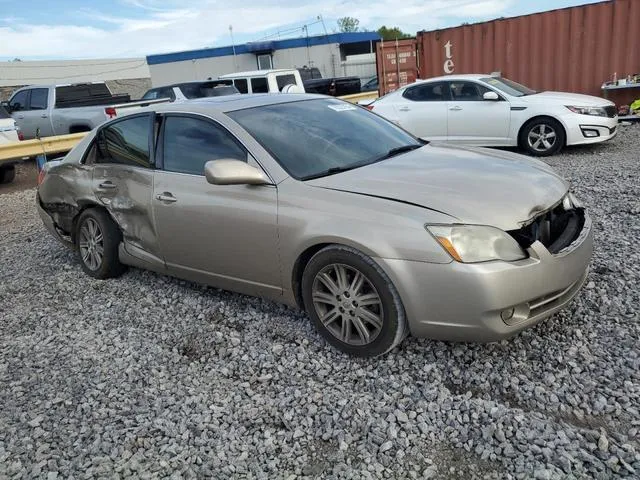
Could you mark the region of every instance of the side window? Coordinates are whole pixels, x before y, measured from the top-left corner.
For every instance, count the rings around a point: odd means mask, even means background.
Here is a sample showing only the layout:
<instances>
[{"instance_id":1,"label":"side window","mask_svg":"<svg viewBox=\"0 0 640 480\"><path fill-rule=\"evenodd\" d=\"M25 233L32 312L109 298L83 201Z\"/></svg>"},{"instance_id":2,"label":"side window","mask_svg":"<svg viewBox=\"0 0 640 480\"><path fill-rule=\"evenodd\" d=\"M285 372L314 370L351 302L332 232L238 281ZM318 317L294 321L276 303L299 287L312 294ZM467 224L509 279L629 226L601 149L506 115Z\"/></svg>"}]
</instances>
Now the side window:
<instances>
[{"instance_id":1,"label":"side window","mask_svg":"<svg viewBox=\"0 0 640 480\"><path fill-rule=\"evenodd\" d=\"M247 79L235 79L234 82L235 87L237 88L239 92L243 94L247 94L248 92L248 86Z\"/></svg>"},{"instance_id":2,"label":"side window","mask_svg":"<svg viewBox=\"0 0 640 480\"><path fill-rule=\"evenodd\" d=\"M28 98L29 90L25 90L16 94L10 101L10 107L12 111L21 111L27 109L27 102Z\"/></svg>"},{"instance_id":3,"label":"side window","mask_svg":"<svg viewBox=\"0 0 640 480\"><path fill-rule=\"evenodd\" d=\"M142 100L153 100L158 98L158 90L148 90L141 99Z\"/></svg>"},{"instance_id":4,"label":"side window","mask_svg":"<svg viewBox=\"0 0 640 480\"><path fill-rule=\"evenodd\" d=\"M96 141L98 152L96 163L112 163L147 168L151 168L149 141L149 137L151 130L151 124L150 115L143 115L118 121L100 130Z\"/></svg>"},{"instance_id":5,"label":"side window","mask_svg":"<svg viewBox=\"0 0 640 480\"><path fill-rule=\"evenodd\" d=\"M166 171L199 175L204 175L204 166L206 162L219 159L235 159L247 162L247 152L226 129L212 122L191 117L181 116L167 116L165 120L163 142L163 167Z\"/></svg>"},{"instance_id":6,"label":"side window","mask_svg":"<svg viewBox=\"0 0 640 480\"><path fill-rule=\"evenodd\" d=\"M263 77L258 77L254 78L251 78L251 81L252 93L268 93L269 91L267 79Z\"/></svg>"},{"instance_id":7,"label":"side window","mask_svg":"<svg viewBox=\"0 0 640 480\"><path fill-rule=\"evenodd\" d=\"M31 89L30 110L43 110L47 109L48 103L48 89L41 88Z\"/></svg>"},{"instance_id":8,"label":"side window","mask_svg":"<svg viewBox=\"0 0 640 480\"><path fill-rule=\"evenodd\" d=\"M482 101L484 92L489 90L481 86L472 82L459 81L457 82L450 82L450 88L453 101Z\"/></svg>"},{"instance_id":9,"label":"side window","mask_svg":"<svg viewBox=\"0 0 640 480\"><path fill-rule=\"evenodd\" d=\"M278 89L280 91L282 91L285 86L290 85L296 85L296 79L294 75L292 74L287 74L283 75L277 75L276 78Z\"/></svg>"},{"instance_id":10,"label":"side window","mask_svg":"<svg viewBox=\"0 0 640 480\"><path fill-rule=\"evenodd\" d=\"M440 83L432 83L419 85L409 88L403 93L403 97L409 100L422 102L427 101L447 101L449 96L446 82Z\"/></svg>"}]
</instances>

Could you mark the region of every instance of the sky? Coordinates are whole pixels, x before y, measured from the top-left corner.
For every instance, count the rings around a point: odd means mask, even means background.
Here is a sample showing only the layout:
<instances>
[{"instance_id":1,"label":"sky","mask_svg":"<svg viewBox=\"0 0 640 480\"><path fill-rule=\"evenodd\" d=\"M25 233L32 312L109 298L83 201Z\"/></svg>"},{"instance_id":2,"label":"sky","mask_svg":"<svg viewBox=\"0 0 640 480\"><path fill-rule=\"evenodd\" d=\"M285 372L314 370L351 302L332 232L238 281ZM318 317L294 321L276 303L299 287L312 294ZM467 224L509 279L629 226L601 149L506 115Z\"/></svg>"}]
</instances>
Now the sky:
<instances>
[{"instance_id":1,"label":"sky","mask_svg":"<svg viewBox=\"0 0 640 480\"><path fill-rule=\"evenodd\" d=\"M330 33L337 29L336 19L349 16L359 19L361 30L375 30L381 26L397 26L407 33L459 25L464 22L472 23L504 16L512 16L595 2L599 0L322 0L245 0L238 2L221 0L0 0L0 60L33 60L140 57L152 54L227 45L232 43L229 27L232 26L234 44L268 38L303 36L303 25L308 25L308 35Z\"/></svg>"}]
</instances>

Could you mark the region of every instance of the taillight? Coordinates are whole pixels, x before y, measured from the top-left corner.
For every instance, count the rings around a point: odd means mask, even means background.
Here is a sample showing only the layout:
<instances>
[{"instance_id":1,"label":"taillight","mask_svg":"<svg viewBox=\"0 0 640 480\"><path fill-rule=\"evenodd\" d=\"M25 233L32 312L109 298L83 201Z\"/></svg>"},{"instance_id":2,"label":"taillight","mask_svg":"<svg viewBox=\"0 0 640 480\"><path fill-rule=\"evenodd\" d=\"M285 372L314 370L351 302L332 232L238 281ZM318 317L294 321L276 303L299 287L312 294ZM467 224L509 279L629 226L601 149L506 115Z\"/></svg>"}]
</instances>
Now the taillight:
<instances>
[{"instance_id":1,"label":"taillight","mask_svg":"<svg viewBox=\"0 0 640 480\"><path fill-rule=\"evenodd\" d=\"M105 113L110 119L116 117L117 115L116 109L113 107L106 107L105 109Z\"/></svg>"},{"instance_id":2,"label":"taillight","mask_svg":"<svg viewBox=\"0 0 640 480\"><path fill-rule=\"evenodd\" d=\"M371 111L374 109L374 105L372 104L368 105L365 105L365 108Z\"/></svg>"},{"instance_id":3,"label":"taillight","mask_svg":"<svg viewBox=\"0 0 640 480\"><path fill-rule=\"evenodd\" d=\"M19 141L23 141L24 139L24 135L19 129L17 132L18 139Z\"/></svg>"}]
</instances>

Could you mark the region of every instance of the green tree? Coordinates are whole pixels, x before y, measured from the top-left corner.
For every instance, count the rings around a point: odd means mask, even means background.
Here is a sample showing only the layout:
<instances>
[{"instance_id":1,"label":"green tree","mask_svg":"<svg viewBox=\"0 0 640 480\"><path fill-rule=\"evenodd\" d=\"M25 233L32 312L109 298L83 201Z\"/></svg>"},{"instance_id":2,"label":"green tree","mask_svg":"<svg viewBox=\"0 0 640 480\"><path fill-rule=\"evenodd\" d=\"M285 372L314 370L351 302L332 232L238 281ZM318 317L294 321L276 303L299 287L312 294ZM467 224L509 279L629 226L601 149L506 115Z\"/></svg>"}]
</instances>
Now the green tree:
<instances>
[{"instance_id":1,"label":"green tree","mask_svg":"<svg viewBox=\"0 0 640 480\"><path fill-rule=\"evenodd\" d=\"M401 39L411 38L412 36L401 31L398 27L394 27L388 28L385 26L381 26L376 32L381 36L384 41L388 41L392 40Z\"/></svg>"},{"instance_id":2,"label":"green tree","mask_svg":"<svg viewBox=\"0 0 640 480\"><path fill-rule=\"evenodd\" d=\"M355 32L359 30L359 20L355 18L351 17L342 17L337 20L337 22L340 32Z\"/></svg>"}]
</instances>

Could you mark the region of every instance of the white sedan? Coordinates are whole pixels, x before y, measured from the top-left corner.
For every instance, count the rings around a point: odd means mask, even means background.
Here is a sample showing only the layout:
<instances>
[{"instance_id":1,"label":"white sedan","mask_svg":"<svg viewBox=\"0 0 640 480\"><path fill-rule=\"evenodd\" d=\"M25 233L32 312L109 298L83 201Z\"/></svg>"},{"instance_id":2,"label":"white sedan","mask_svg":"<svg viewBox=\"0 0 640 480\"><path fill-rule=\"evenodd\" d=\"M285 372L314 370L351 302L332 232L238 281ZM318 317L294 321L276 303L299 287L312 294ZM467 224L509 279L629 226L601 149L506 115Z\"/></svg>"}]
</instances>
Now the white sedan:
<instances>
[{"instance_id":1,"label":"white sedan","mask_svg":"<svg viewBox=\"0 0 640 480\"><path fill-rule=\"evenodd\" d=\"M518 146L535 156L546 156L555 154L564 146L597 143L611 139L616 135L618 122L616 107L613 103L598 97L560 92L538 92L505 78L487 75L449 75L415 82L386 95L366 107L425 140L437 140L476 146Z\"/></svg>"}]
</instances>

